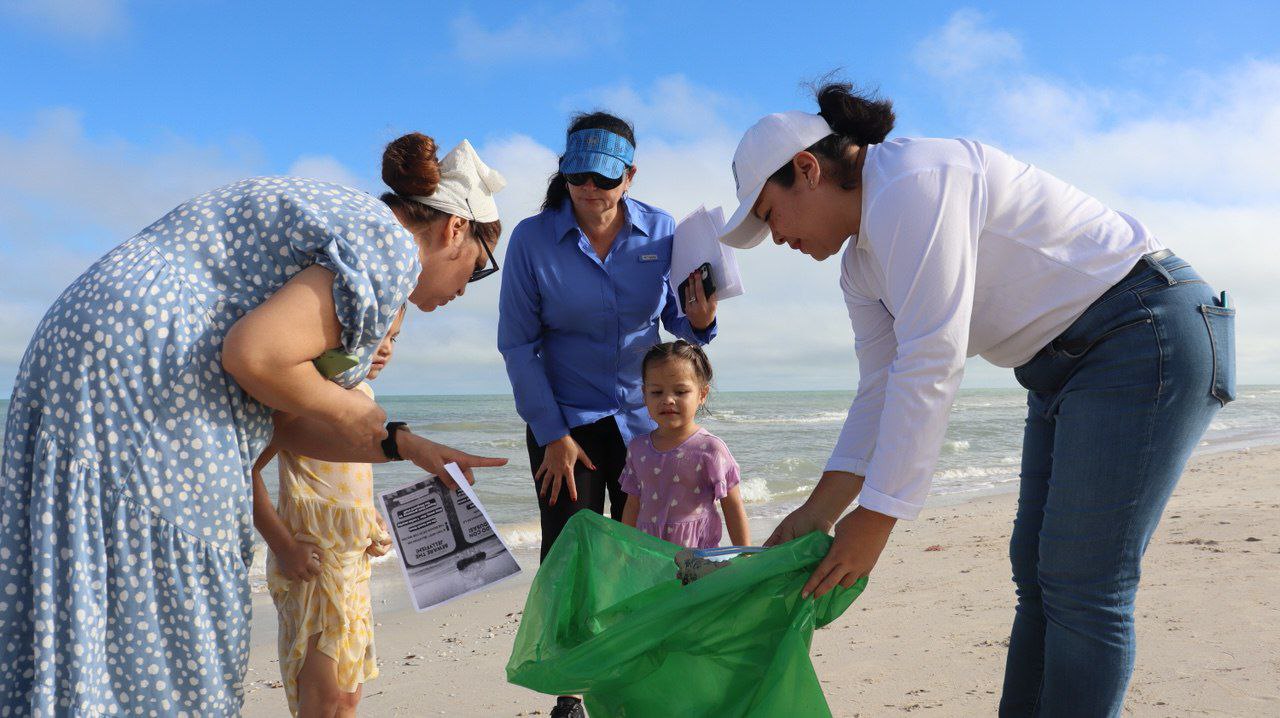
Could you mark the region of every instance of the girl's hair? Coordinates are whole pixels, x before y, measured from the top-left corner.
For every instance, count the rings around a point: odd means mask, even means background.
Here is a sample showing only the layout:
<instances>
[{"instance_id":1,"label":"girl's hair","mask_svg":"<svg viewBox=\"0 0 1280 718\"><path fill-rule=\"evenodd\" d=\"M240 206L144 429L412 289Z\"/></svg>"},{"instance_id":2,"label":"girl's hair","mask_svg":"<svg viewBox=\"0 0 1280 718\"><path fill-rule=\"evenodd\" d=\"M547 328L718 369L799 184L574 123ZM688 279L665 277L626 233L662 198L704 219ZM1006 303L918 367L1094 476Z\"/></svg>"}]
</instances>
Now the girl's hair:
<instances>
[{"instance_id":1,"label":"girl's hair","mask_svg":"<svg viewBox=\"0 0 1280 718\"><path fill-rule=\"evenodd\" d=\"M711 365L704 351L697 345L681 340L657 344L648 351L642 361L642 380L651 365L665 361L680 360L686 361L692 366L695 376L703 386L710 386L713 377Z\"/></svg>"},{"instance_id":2,"label":"girl's hair","mask_svg":"<svg viewBox=\"0 0 1280 718\"><path fill-rule=\"evenodd\" d=\"M890 100L877 98L874 94L854 90L852 84L841 82L826 82L814 88L820 114L832 128L833 133L805 149L818 158L823 172L828 174L845 190L853 190L859 181L855 171L856 157L850 152L851 148L881 143L893 129L896 118ZM795 181L794 165L790 161L768 179L788 189Z\"/></svg>"},{"instance_id":3,"label":"girl's hair","mask_svg":"<svg viewBox=\"0 0 1280 718\"><path fill-rule=\"evenodd\" d=\"M634 129L630 122L602 110L589 113L576 113L572 118L566 133L566 138L575 132L588 129L602 129L623 137L635 147ZM550 177L546 195L542 207L543 211L558 208L569 198L566 179L557 167L556 172Z\"/></svg>"},{"instance_id":4,"label":"girl's hair","mask_svg":"<svg viewBox=\"0 0 1280 718\"><path fill-rule=\"evenodd\" d=\"M414 227L427 225L437 220L451 215L413 200L410 196L432 196L440 183L441 177L435 140L427 135L415 132L400 137L388 144L384 151L382 165L382 179L393 191L381 195L380 199L390 207L401 212ZM489 222L471 222L471 234L486 244L495 247L501 232L500 220Z\"/></svg>"}]
</instances>

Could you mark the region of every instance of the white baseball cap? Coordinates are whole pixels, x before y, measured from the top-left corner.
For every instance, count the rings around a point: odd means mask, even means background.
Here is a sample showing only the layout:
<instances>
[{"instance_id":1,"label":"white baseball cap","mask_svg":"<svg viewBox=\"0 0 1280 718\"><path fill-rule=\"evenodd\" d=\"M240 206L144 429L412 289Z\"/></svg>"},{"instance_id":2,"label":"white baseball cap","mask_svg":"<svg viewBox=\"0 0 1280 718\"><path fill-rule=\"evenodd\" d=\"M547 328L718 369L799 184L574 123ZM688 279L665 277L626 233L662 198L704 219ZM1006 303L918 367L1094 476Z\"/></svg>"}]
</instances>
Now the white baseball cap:
<instances>
[{"instance_id":1,"label":"white baseball cap","mask_svg":"<svg viewBox=\"0 0 1280 718\"><path fill-rule=\"evenodd\" d=\"M768 178L775 172L791 161L794 155L833 133L827 121L819 115L798 111L768 114L747 130L737 147L731 167L735 182L740 205L728 221L719 241L733 247L743 249L754 247L769 235L769 226L754 215L752 210Z\"/></svg>"}]
</instances>

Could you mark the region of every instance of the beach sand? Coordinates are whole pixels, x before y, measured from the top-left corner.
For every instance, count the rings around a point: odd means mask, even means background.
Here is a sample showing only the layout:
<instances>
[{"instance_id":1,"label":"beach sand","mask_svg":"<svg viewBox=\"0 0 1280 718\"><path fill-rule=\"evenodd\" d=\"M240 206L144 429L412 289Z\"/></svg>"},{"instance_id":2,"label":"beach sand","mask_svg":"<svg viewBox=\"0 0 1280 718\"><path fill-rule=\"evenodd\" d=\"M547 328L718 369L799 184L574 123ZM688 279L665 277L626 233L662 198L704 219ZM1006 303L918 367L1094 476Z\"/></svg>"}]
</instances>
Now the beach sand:
<instances>
[{"instance_id":1,"label":"beach sand","mask_svg":"<svg viewBox=\"0 0 1280 718\"><path fill-rule=\"evenodd\" d=\"M1146 558L1137 609L1138 659L1126 705L1126 716L1280 716L1280 446L1210 454L1193 459L1169 505ZM899 525L864 594L838 621L814 635L812 657L834 716L879 716L918 712L941 716L995 715L1014 600L1006 551L1017 497L1008 493L926 510L919 520ZM554 699L506 683L504 671L537 558L526 553L518 556L526 573L485 593L421 614L410 611L399 577L386 570L375 588L377 649L382 675L367 685L359 713L371 716L547 716ZM244 716L287 716L274 645L275 614L268 598L260 595L255 602L255 627ZM752 538L763 540L771 527L755 524Z\"/></svg>"}]
</instances>

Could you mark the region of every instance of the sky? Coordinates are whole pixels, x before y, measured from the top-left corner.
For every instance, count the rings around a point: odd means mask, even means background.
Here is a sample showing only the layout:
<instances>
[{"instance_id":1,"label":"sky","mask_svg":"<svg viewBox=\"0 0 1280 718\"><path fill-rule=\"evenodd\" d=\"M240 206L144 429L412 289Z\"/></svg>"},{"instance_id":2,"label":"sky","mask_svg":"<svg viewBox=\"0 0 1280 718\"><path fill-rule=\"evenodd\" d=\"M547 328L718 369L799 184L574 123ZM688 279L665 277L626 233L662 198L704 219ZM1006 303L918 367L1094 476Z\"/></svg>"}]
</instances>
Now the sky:
<instances>
[{"instance_id":1,"label":"sky","mask_svg":"<svg viewBox=\"0 0 1280 718\"><path fill-rule=\"evenodd\" d=\"M378 194L381 147L404 132L423 131L447 149L466 137L510 182L497 199L507 229L536 212L573 111L606 109L634 121L637 133L635 196L681 218L700 205L735 207L729 161L742 131L768 112L817 109L805 84L831 72L894 101L899 122L891 136L967 137L990 143L1050 171L1142 221L1237 304L1239 382L1280 384L1280 252L1274 247L1280 220L1280 4L1235 1L1123 3L932 2L710 3L667 2L371 3L226 3L197 0L0 0L0 364L0 390L7 396L29 339L49 303L93 260L186 198L245 176L291 174L338 181ZM710 348L719 390L853 389L858 370L834 259L821 263L771 244L738 254L747 294L720 304L720 334ZM473 284L464 297L433 314L410 313L395 360L379 381L380 394L509 393L509 385L495 345L498 279ZM965 387L1015 387L1011 373L973 358L966 369Z\"/></svg>"}]
</instances>

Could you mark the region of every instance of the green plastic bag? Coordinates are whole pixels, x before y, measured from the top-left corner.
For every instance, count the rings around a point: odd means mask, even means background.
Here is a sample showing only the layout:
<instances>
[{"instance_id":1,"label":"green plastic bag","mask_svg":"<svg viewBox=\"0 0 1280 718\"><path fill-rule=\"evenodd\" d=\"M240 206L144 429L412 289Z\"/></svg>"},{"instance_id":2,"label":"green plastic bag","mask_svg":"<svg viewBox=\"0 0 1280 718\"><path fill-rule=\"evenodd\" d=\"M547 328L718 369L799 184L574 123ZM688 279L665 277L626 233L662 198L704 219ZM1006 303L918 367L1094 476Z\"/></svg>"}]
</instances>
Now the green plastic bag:
<instances>
[{"instance_id":1,"label":"green plastic bag","mask_svg":"<svg viewBox=\"0 0 1280 718\"><path fill-rule=\"evenodd\" d=\"M866 586L865 578L849 589L838 588L819 599L800 599L800 589L830 547L831 538L817 532L755 555L739 557L730 565L684 587L675 577L674 556L682 548L589 511L580 511L569 521L533 581L507 669L508 681L550 695L583 694L590 715L632 718L683 716L754 717L831 715L808 654L813 630L838 618Z\"/></svg>"}]
</instances>

